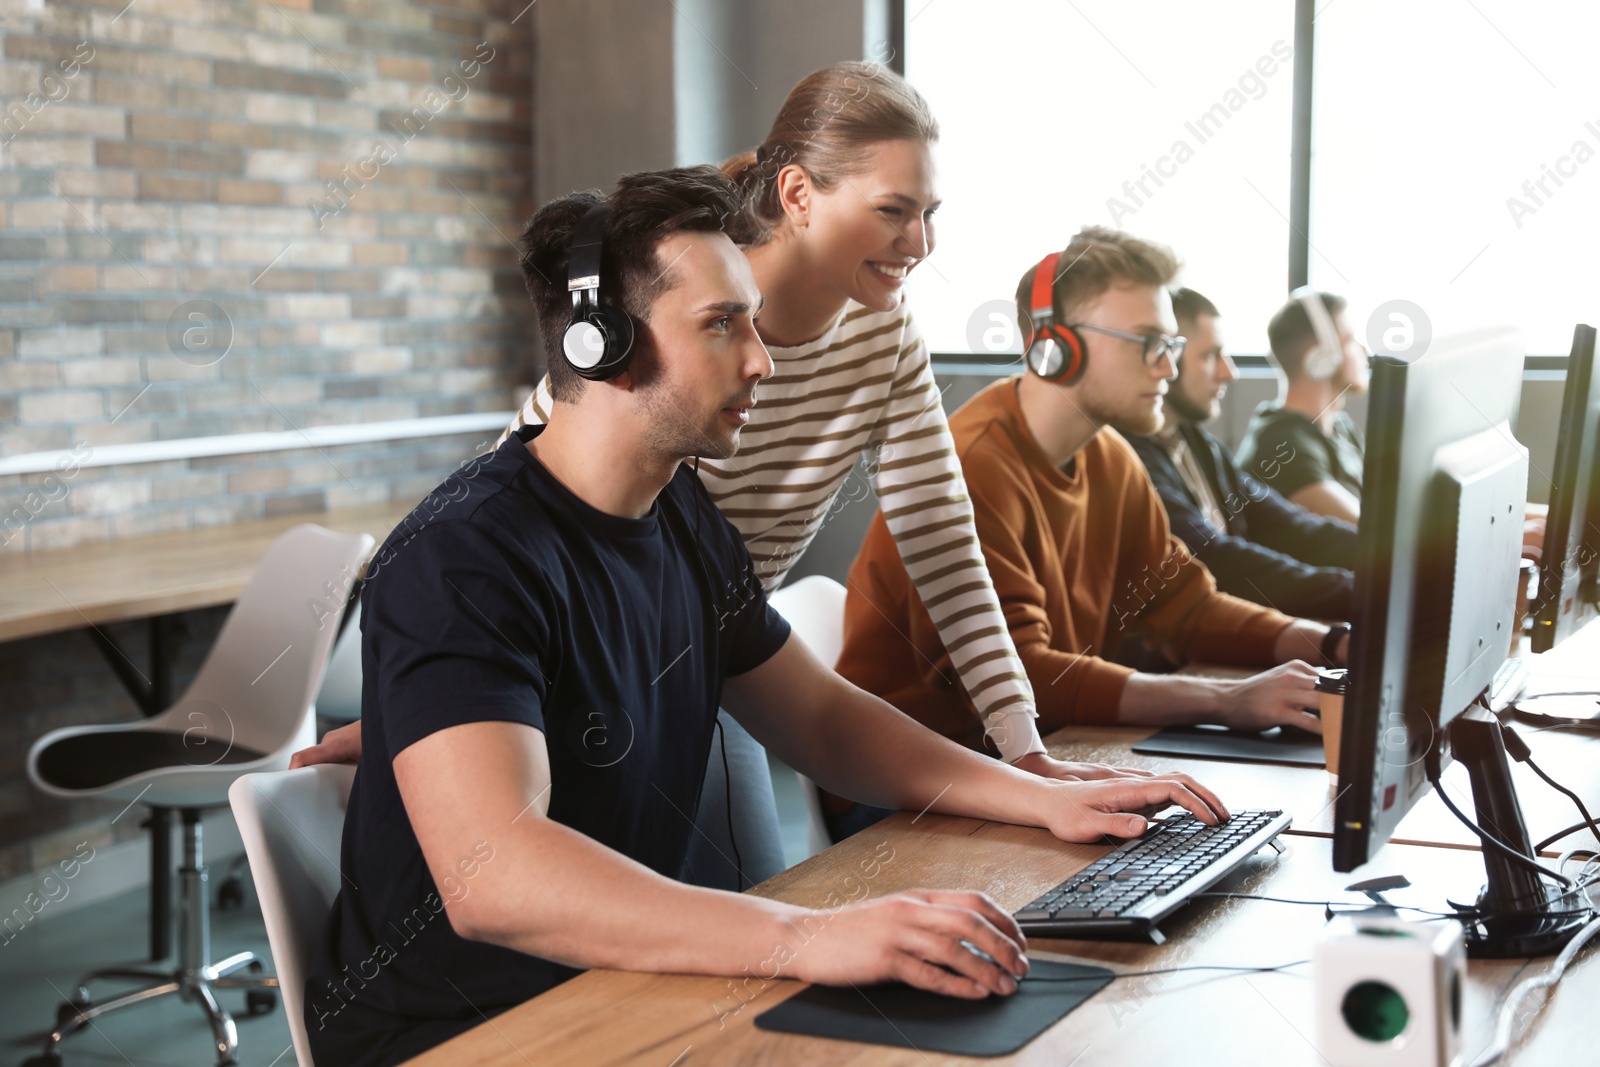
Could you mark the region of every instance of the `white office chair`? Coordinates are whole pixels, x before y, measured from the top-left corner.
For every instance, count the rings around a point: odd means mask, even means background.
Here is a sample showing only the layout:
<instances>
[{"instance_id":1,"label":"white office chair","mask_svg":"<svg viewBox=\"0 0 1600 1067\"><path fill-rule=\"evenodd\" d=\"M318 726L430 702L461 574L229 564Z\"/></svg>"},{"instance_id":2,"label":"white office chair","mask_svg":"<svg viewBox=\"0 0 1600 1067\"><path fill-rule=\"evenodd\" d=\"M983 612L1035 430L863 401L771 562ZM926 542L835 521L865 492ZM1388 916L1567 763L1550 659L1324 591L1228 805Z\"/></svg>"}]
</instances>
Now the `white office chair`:
<instances>
[{"instance_id":1,"label":"white office chair","mask_svg":"<svg viewBox=\"0 0 1600 1067\"><path fill-rule=\"evenodd\" d=\"M813 575L781 588L769 598L772 607L789 622L793 632L803 640L822 662L833 667L841 655L846 593L845 587L825 576ZM821 806L818 788L812 780L797 771L807 808L809 846L813 855L832 845Z\"/></svg>"},{"instance_id":2,"label":"white office chair","mask_svg":"<svg viewBox=\"0 0 1600 1067\"><path fill-rule=\"evenodd\" d=\"M353 765L322 765L277 773L244 775L234 782L228 793L250 864L265 923L283 1005L291 1032L295 1053L301 1067L313 1067L303 1016L303 991L310 960L339 888L342 829L355 769Z\"/></svg>"},{"instance_id":3,"label":"white office chair","mask_svg":"<svg viewBox=\"0 0 1600 1067\"><path fill-rule=\"evenodd\" d=\"M59 1043L100 1015L173 993L200 1005L211 1024L219 1065L234 1065L238 1037L233 1019L216 1001L214 988L245 987L251 1012L271 1010L276 978L235 974L245 969L259 973L263 963L252 953L239 953L214 964L209 962L209 913L201 835L201 811L227 804L230 784L244 773L286 769L291 752L314 741L311 706L329 656L348 588L375 544L369 535L345 536L305 523L281 535L265 553L190 687L169 710L139 722L57 729L34 743L27 758L27 774L39 790L59 797L115 799L180 811L184 829L184 864L179 870L181 925L175 970L108 968L83 976L72 1002L62 1005L42 1053L24 1067L59 1067ZM91 1001L86 984L104 978L135 980L145 984L96 1004Z\"/></svg>"}]
</instances>

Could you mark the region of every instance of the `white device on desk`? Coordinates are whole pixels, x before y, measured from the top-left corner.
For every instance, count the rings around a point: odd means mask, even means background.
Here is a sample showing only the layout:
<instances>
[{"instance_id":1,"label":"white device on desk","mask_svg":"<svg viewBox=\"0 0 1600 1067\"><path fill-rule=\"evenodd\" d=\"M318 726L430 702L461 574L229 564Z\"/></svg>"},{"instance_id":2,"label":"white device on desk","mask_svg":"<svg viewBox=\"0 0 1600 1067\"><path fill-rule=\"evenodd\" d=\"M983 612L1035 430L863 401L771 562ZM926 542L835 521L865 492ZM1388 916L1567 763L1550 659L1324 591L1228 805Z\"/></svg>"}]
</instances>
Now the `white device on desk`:
<instances>
[{"instance_id":1,"label":"white device on desk","mask_svg":"<svg viewBox=\"0 0 1600 1067\"><path fill-rule=\"evenodd\" d=\"M1456 921L1408 923L1386 914L1336 917L1313 952L1313 984L1317 1020L1318 1052L1334 1067L1456 1067L1462 1058L1462 991L1465 978L1466 952L1462 925Z\"/></svg>"}]
</instances>

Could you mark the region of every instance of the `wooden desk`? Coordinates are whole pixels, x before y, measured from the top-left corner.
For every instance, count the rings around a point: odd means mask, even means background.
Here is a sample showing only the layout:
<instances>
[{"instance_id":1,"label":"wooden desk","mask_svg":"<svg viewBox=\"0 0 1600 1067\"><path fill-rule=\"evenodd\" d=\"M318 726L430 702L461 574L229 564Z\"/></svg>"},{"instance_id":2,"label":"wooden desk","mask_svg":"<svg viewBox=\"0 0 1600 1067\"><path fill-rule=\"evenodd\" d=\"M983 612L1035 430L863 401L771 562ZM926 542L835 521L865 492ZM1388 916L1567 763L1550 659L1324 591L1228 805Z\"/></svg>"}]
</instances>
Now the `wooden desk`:
<instances>
[{"instance_id":1,"label":"wooden desk","mask_svg":"<svg viewBox=\"0 0 1600 1067\"><path fill-rule=\"evenodd\" d=\"M1133 754L1132 746L1157 731L1149 727L1066 727L1045 738L1053 757L1187 773L1218 793L1228 805L1241 808L1282 808L1294 817L1291 833L1331 836L1335 827L1330 776L1321 768ZM1512 725L1529 744L1534 758L1551 777L1577 792L1595 810L1600 801L1600 733L1567 727L1548 728L1513 721ZM1600 624L1597 620L1546 654L1529 656L1529 693L1600 689ZM1533 843L1576 823L1581 816L1569 798L1549 787L1524 765L1512 762L1512 772ZM1479 849L1481 843L1430 790L1399 825L1392 839L1397 843ZM1442 777L1454 803L1470 816L1474 814L1469 780L1464 766L1452 763ZM1568 848L1595 842L1585 831L1559 840L1543 852L1553 856ZM1225 668L1199 668L1182 672L1238 678L1248 672Z\"/></svg>"},{"instance_id":2,"label":"wooden desk","mask_svg":"<svg viewBox=\"0 0 1600 1067\"><path fill-rule=\"evenodd\" d=\"M12 640L86 627L140 708L148 715L164 710L172 703L170 622L175 614L235 602L274 539L295 526L311 521L341 534L372 533L379 543L416 506L413 501L299 515L21 555L0 556L0 640ZM151 625L151 660L147 677L98 628L102 623L149 618Z\"/></svg>"},{"instance_id":3,"label":"wooden desk","mask_svg":"<svg viewBox=\"0 0 1600 1067\"><path fill-rule=\"evenodd\" d=\"M1093 1067L1173 1063L1188 1067L1323 1063L1316 1050L1309 967L1274 974L1180 973L1115 981L1013 1057L982 1060L770 1033L752 1025L758 1014L804 987L788 979L745 987L729 979L592 971L518 1006L410 1062L416 1067L632 1064L673 1067L702 1064L908 1065L987 1064ZM1106 850L1057 842L1044 831L948 817L900 813L755 888L753 894L818 907L832 893L877 897L910 888L984 888L1003 907L1014 910ZM1122 971L1202 964L1271 965L1307 958L1324 922L1322 908L1233 900L1198 902L1164 928L1170 940L1163 946L1034 939L1029 955L1099 962ZM1483 875L1475 852L1391 844L1367 867L1349 876L1332 873L1329 841L1301 835L1282 857L1259 856L1228 889L1300 899L1351 899L1338 888L1358 878L1401 872L1419 884L1395 902L1437 906L1444 895L1471 896ZM1517 1063L1581 1063L1592 1059L1589 1007L1600 993L1600 964L1579 960L1554 994L1542 1019L1523 1035ZM1521 974L1522 961L1473 961L1465 994L1468 1059L1491 1037L1493 1007ZM862 864L891 850L875 877L864 877Z\"/></svg>"},{"instance_id":4,"label":"wooden desk","mask_svg":"<svg viewBox=\"0 0 1600 1067\"><path fill-rule=\"evenodd\" d=\"M415 507L415 501L277 518L28 554L0 556L0 640L11 640L101 624L210 607L236 601L270 543L292 527L309 521L344 534L369 532L380 541Z\"/></svg>"},{"instance_id":5,"label":"wooden desk","mask_svg":"<svg viewBox=\"0 0 1600 1067\"><path fill-rule=\"evenodd\" d=\"M1147 727L1066 727L1045 738L1052 757L1187 773L1213 790L1232 808L1279 808L1293 815L1292 833L1331 837L1334 829L1333 797L1328 773L1322 768L1133 754L1132 745L1156 731ZM1516 724L1542 768L1556 780L1578 792L1594 812L1600 799L1600 734L1570 729L1543 729ZM1523 764L1512 763L1513 775L1531 837L1534 843L1578 821L1581 816L1569 798L1550 788ZM1401 822L1392 838L1396 843L1479 849L1480 841L1448 811L1431 789ZM1445 772L1442 779L1456 805L1470 816L1474 811L1466 768L1454 762ZM1594 843L1592 836L1573 835L1551 845L1544 854L1557 855L1565 848Z\"/></svg>"}]
</instances>

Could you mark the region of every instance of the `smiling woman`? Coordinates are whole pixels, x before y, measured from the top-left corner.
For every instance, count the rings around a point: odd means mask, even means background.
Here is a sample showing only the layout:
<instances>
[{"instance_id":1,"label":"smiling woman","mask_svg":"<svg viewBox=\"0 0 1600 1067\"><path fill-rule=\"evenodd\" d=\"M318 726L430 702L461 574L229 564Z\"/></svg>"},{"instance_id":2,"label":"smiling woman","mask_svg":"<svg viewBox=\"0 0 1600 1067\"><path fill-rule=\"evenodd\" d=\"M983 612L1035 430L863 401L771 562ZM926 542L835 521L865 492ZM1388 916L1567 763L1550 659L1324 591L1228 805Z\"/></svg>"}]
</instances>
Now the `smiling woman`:
<instances>
[{"instance_id":1,"label":"smiling woman","mask_svg":"<svg viewBox=\"0 0 1600 1067\"><path fill-rule=\"evenodd\" d=\"M902 298L906 279L934 249L933 217L939 205L932 150L940 131L922 96L898 76L875 64L852 62L825 67L802 80L788 96L763 144L723 164L746 196L749 227L745 250L765 301L755 327L772 356L776 372L760 384L752 406L735 413L744 424L736 456L706 455L699 474L722 512L743 536L765 589L774 590L815 537L857 460L865 455L894 537L991 742L1008 761L1044 759L1033 720L1034 696L1014 649L979 548L969 496L952 444L925 342ZM775 847L768 862L749 857L748 842L761 835L758 827L726 837L721 763L714 748L701 808L699 841L720 841L692 858L690 877L702 884L739 885L740 875L724 857L737 856L745 881L757 881L782 867ZM732 773L765 774L758 747L725 715ZM547 420L553 400L547 378L524 405L513 427ZM735 815L773 820L771 805L744 802ZM753 791L741 785L730 792L747 798Z\"/></svg>"}]
</instances>

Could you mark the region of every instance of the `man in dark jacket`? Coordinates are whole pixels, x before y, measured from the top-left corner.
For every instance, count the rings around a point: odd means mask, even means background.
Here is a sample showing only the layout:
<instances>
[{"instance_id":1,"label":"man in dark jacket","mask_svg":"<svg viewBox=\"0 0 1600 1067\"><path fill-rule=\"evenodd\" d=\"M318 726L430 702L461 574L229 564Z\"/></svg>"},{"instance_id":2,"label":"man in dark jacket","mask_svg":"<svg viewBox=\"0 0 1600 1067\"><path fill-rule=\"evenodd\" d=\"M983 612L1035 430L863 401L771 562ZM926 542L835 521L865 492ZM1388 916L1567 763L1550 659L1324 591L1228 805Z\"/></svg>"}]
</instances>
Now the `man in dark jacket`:
<instances>
[{"instance_id":1,"label":"man in dark jacket","mask_svg":"<svg viewBox=\"0 0 1600 1067\"><path fill-rule=\"evenodd\" d=\"M1340 520L1321 517L1291 502L1270 486L1279 468L1294 461L1291 455L1259 456L1252 471L1242 470L1222 442L1201 425L1219 414L1221 398L1237 371L1224 349L1216 307L1200 293L1182 287L1171 294L1180 332L1189 339L1176 379L1166 397L1166 423L1156 435L1128 437L1145 464L1167 510L1171 527L1213 574L1221 591L1272 607L1293 616L1345 621L1350 618L1356 545L1355 526Z\"/></svg>"}]
</instances>

